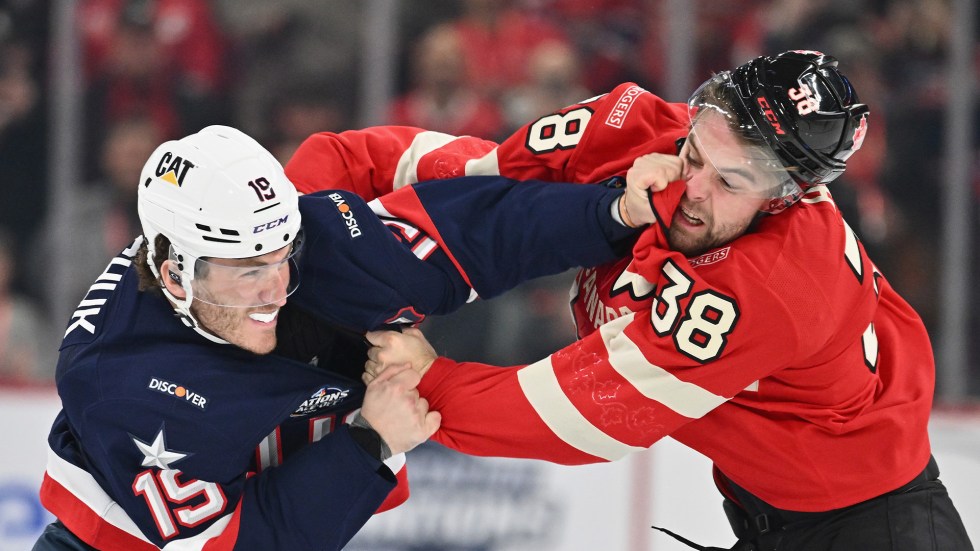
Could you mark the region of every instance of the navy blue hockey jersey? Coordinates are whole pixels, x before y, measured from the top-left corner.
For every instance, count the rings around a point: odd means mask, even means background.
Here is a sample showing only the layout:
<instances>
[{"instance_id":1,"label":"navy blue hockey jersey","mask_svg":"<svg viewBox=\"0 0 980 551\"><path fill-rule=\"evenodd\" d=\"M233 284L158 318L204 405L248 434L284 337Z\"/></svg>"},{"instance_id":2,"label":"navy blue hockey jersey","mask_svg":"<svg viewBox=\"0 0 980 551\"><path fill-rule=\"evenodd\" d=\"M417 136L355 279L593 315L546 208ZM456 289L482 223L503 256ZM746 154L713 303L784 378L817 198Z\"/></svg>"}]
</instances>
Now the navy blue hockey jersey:
<instances>
[{"instance_id":1,"label":"navy blue hockey jersey","mask_svg":"<svg viewBox=\"0 0 980 551\"><path fill-rule=\"evenodd\" d=\"M132 263L139 240L112 260L76 309L65 332L56 378L63 405L49 436L49 459L41 492L42 503L79 537L96 548L109 550L198 549L340 549L370 517L396 486L397 457L389 469L363 451L348 434L345 421L359 406L365 390L355 374L343 375L322 360L315 366L274 354L262 356L211 341L184 326L161 295L140 291ZM528 278L610 260L614 255L613 244L632 235L609 216L618 192L597 186L515 183L498 177L476 182L443 182L406 188L370 205L348 192L323 192L299 199L307 240L300 261L301 289L289 300L322 318L359 331L454 310L475 296L492 297Z\"/></svg>"}]
</instances>

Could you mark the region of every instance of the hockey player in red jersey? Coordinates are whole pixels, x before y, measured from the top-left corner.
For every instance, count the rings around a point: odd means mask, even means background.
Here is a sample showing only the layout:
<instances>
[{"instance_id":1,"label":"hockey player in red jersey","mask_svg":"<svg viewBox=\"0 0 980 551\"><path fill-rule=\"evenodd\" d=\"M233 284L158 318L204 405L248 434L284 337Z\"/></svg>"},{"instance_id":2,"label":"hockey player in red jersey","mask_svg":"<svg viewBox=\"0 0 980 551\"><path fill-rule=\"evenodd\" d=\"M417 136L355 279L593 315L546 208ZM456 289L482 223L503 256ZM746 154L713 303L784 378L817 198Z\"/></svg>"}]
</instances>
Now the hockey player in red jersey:
<instances>
[{"instance_id":1,"label":"hockey player in red jersey","mask_svg":"<svg viewBox=\"0 0 980 551\"><path fill-rule=\"evenodd\" d=\"M435 439L463 453L541 459L566 464L612 461L649 446L668 435L709 457L740 549L795 550L973 549L931 457L927 428L934 388L934 359L923 322L876 267L834 203L828 184L844 171L847 159L860 148L868 123L868 110L830 56L806 50L757 59L712 77L684 104L670 104L631 83L533 122L497 147L471 138L457 139L409 129L377 129L355 136L316 136L305 145L307 156L330 150L374 182L371 194L430 177L483 173L586 182L624 173L638 155L659 168L647 172L670 186L652 197L657 213L668 213L639 237L629 258L579 272L574 287L573 311L580 340L531 365L504 368L438 358L419 331L372 333L366 380L389 366L409 362L424 375L418 390L444 418ZM302 183L309 166L301 154L291 169ZM386 144L365 157L359 148L370 139Z\"/></svg>"}]
</instances>

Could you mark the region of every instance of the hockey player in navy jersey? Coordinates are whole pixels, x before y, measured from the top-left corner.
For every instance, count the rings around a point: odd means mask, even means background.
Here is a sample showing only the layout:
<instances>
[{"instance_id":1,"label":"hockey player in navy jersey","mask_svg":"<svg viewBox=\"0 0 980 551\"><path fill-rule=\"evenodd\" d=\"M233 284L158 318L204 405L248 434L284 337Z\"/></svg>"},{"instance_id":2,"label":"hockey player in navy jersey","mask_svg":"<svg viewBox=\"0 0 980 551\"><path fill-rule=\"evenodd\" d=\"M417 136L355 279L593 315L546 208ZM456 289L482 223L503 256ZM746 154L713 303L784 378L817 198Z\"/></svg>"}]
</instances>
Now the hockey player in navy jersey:
<instances>
[{"instance_id":1,"label":"hockey player in navy jersey","mask_svg":"<svg viewBox=\"0 0 980 551\"><path fill-rule=\"evenodd\" d=\"M528 278L611 260L636 234L622 220L648 223L655 217L645 196L608 187L523 183L492 176L472 186L452 181L408 187L368 204L351 192L328 190L300 198L278 162L254 140L229 127L209 127L194 135L162 144L146 163L139 184L139 212L144 234L109 263L68 321L55 378L63 406L49 434L49 459L41 490L42 504L57 517L33 548L38 551L73 549L144 550L177 547L184 549L340 549L375 512L405 500L404 454L436 431L441 419L414 390L420 378L410 369L394 369L365 387L360 381L364 344L349 337L365 330L420 321L425 315L449 312L475 298L493 296ZM295 325L337 326L332 339L317 334L312 347L277 337L286 318Z\"/></svg>"}]
</instances>

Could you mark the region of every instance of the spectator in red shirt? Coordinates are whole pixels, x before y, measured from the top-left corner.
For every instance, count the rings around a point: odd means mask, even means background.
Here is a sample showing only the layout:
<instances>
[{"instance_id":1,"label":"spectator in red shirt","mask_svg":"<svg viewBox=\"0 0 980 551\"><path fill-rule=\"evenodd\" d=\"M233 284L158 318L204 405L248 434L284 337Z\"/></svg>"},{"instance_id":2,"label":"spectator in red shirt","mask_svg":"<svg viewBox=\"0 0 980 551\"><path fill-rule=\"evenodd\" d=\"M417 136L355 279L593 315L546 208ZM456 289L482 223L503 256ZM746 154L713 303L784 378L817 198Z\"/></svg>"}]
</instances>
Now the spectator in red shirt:
<instances>
[{"instance_id":1,"label":"spectator in red shirt","mask_svg":"<svg viewBox=\"0 0 980 551\"><path fill-rule=\"evenodd\" d=\"M478 93L474 86L468 83L465 76L465 57L457 30L451 26L441 25L430 29L419 42L414 59L413 88L393 102L390 110L389 123L395 125L414 126L455 135L467 135L490 139L497 137L503 130L503 119L498 105Z\"/></svg>"}]
</instances>

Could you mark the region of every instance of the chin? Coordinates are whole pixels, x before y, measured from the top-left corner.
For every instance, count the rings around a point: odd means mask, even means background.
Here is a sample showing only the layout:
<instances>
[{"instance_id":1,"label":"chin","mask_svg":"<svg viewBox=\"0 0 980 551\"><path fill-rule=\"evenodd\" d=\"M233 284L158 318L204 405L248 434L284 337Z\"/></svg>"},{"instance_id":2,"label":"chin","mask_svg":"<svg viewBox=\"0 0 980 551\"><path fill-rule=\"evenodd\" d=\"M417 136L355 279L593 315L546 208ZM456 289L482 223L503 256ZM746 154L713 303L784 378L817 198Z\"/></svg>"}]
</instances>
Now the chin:
<instances>
[{"instance_id":1,"label":"chin","mask_svg":"<svg viewBox=\"0 0 980 551\"><path fill-rule=\"evenodd\" d=\"M264 335L260 337L245 338L229 340L230 343L255 354L264 355L271 353L275 349L277 342L275 335L270 337Z\"/></svg>"},{"instance_id":2,"label":"chin","mask_svg":"<svg viewBox=\"0 0 980 551\"><path fill-rule=\"evenodd\" d=\"M672 233L669 238L668 242L670 249L681 253L689 258L697 256L708 250L704 245L697 240L691 239L686 236Z\"/></svg>"},{"instance_id":3,"label":"chin","mask_svg":"<svg viewBox=\"0 0 980 551\"><path fill-rule=\"evenodd\" d=\"M277 342L274 337L268 341L264 341L250 350L255 354L264 355L271 353L275 349Z\"/></svg>"}]
</instances>

